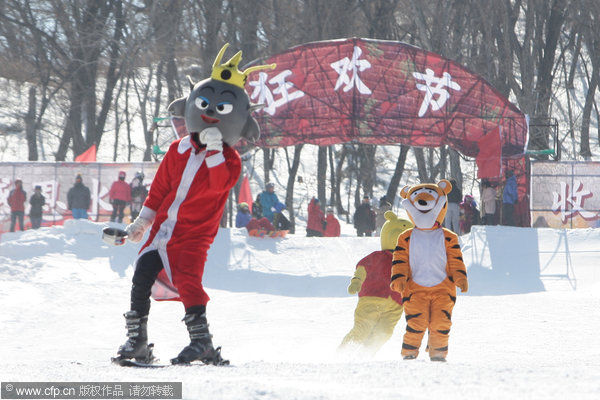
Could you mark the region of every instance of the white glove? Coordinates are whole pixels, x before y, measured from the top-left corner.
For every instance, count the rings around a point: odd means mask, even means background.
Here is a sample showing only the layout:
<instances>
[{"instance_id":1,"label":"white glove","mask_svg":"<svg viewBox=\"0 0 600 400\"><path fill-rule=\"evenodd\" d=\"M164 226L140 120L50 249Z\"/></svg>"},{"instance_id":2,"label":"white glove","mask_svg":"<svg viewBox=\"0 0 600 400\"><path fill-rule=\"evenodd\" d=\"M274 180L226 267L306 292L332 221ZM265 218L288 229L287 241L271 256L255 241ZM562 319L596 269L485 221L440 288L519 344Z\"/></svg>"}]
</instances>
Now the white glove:
<instances>
[{"instance_id":1,"label":"white glove","mask_svg":"<svg viewBox=\"0 0 600 400\"><path fill-rule=\"evenodd\" d=\"M200 132L199 136L199 140L201 144L206 144L207 151L211 151L214 150L222 152L223 150L223 138L221 133L219 129L215 127L209 127Z\"/></svg>"},{"instance_id":2,"label":"white glove","mask_svg":"<svg viewBox=\"0 0 600 400\"><path fill-rule=\"evenodd\" d=\"M140 242L143 237L146 230L153 223L149 220L138 216L133 223L129 224L125 229L125 230L128 235L128 239L132 242L136 243Z\"/></svg>"}]
</instances>

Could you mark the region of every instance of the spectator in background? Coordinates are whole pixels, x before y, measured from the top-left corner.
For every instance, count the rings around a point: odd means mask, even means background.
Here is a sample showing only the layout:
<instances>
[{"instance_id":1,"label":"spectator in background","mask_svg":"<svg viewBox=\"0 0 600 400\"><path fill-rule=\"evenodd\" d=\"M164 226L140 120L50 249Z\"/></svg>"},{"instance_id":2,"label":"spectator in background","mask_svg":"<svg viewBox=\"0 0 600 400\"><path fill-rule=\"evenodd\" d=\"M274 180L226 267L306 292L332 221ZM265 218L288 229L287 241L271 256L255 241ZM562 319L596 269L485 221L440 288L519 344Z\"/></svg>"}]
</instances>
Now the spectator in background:
<instances>
[{"instance_id":1,"label":"spectator in background","mask_svg":"<svg viewBox=\"0 0 600 400\"><path fill-rule=\"evenodd\" d=\"M31 206L29 212L29 216L33 229L38 229L41 225L43 211L42 208L45 204L45 196L42 195L40 185L36 185L34 189L34 194L30 198L29 202Z\"/></svg>"},{"instance_id":2,"label":"spectator in background","mask_svg":"<svg viewBox=\"0 0 600 400\"><path fill-rule=\"evenodd\" d=\"M273 220L273 224L276 230L289 230L291 226L290 222L283 212L286 208L285 204L279 202L274 206L275 210Z\"/></svg>"},{"instance_id":3,"label":"spectator in background","mask_svg":"<svg viewBox=\"0 0 600 400\"><path fill-rule=\"evenodd\" d=\"M253 217L248 223L245 228L249 231L247 232L262 230L266 231L268 233L274 232L275 228L266 217L262 217L259 219L257 219Z\"/></svg>"},{"instance_id":4,"label":"spectator in background","mask_svg":"<svg viewBox=\"0 0 600 400\"><path fill-rule=\"evenodd\" d=\"M472 195L469 194L464 196L464 200L459 205L461 211L460 228L460 234L465 234L470 232L472 225L476 225L479 224L479 211L475 200Z\"/></svg>"},{"instance_id":5,"label":"spectator in background","mask_svg":"<svg viewBox=\"0 0 600 400\"><path fill-rule=\"evenodd\" d=\"M279 200L274 192L275 183L270 182L266 184L265 190L260 195L260 203L262 208L262 212L263 216L267 218L269 222L273 223L274 214L275 210L275 206L279 201Z\"/></svg>"},{"instance_id":6,"label":"spectator in background","mask_svg":"<svg viewBox=\"0 0 600 400\"><path fill-rule=\"evenodd\" d=\"M448 205L446 216L444 223L445 227L450 230L460 235L460 209L459 205L463 198L462 192L458 185L457 181L454 179L450 179L450 181L452 188L450 192L447 197Z\"/></svg>"},{"instance_id":7,"label":"spectator in background","mask_svg":"<svg viewBox=\"0 0 600 400\"><path fill-rule=\"evenodd\" d=\"M496 220L495 218L496 210L496 190L488 180L483 180L482 183L481 206L482 206L482 223L485 225L494 225Z\"/></svg>"},{"instance_id":8,"label":"spectator in background","mask_svg":"<svg viewBox=\"0 0 600 400\"><path fill-rule=\"evenodd\" d=\"M144 180L144 176L143 172L139 171L135 174L134 178L130 184L131 194L131 204L130 209L131 213L130 215L131 221L135 220L139 214L144 201L148 195L148 191L146 187L143 182Z\"/></svg>"},{"instance_id":9,"label":"spectator in background","mask_svg":"<svg viewBox=\"0 0 600 400\"><path fill-rule=\"evenodd\" d=\"M384 194L379 201L379 206L376 211L376 236L379 236L379 232L380 232L383 225L386 221L384 214L392 209L392 204L388 201L386 196Z\"/></svg>"},{"instance_id":10,"label":"spectator in background","mask_svg":"<svg viewBox=\"0 0 600 400\"><path fill-rule=\"evenodd\" d=\"M131 200L131 188L125 181L126 175L125 171L119 171L118 180L112 183L109 193L109 200L113 207L113 210L110 221L122 223L124 216L124 209Z\"/></svg>"},{"instance_id":11,"label":"spectator in background","mask_svg":"<svg viewBox=\"0 0 600 400\"><path fill-rule=\"evenodd\" d=\"M260 201L261 197L260 193L258 193L256 199L253 203L252 212L252 217L258 220L259 220L264 217L263 216L262 210L262 206Z\"/></svg>"},{"instance_id":12,"label":"spectator in background","mask_svg":"<svg viewBox=\"0 0 600 400\"><path fill-rule=\"evenodd\" d=\"M88 217L87 210L90 206L91 200L90 190L83 184L81 175L79 173L76 177L74 186L68 191L67 197L68 205L68 209L71 210L74 219L87 219Z\"/></svg>"},{"instance_id":13,"label":"spectator in background","mask_svg":"<svg viewBox=\"0 0 600 400\"><path fill-rule=\"evenodd\" d=\"M324 214L320 207L320 203L317 198L313 197L310 202L308 206L308 218L306 230L307 232L307 237L322 237L325 231L326 225Z\"/></svg>"},{"instance_id":14,"label":"spectator in background","mask_svg":"<svg viewBox=\"0 0 600 400\"><path fill-rule=\"evenodd\" d=\"M236 217L236 227L239 228L246 227L252 218L252 216L250 212L248 204L245 202L243 202L238 205L238 209Z\"/></svg>"},{"instance_id":15,"label":"spectator in background","mask_svg":"<svg viewBox=\"0 0 600 400\"><path fill-rule=\"evenodd\" d=\"M369 196L365 195L363 198L362 202L356 209L354 216L354 226L357 232L357 237L368 236L372 236L372 232L376 230L376 221L375 212L371 209Z\"/></svg>"},{"instance_id":16,"label":"spectator in background","mask_svg":"<svg viewBox=\"0 0 600 400\"><path fill-rule=\"evenodd\" d=\"M325 219L326 224L326 228L324 233L324 237L339 237L341 233L340 223L334 215L334 211L332 207L328 207Z\"/></svg>"},{"instance_id":17,"label":"spectator in background","mask_svg":"<svg viewBox=\"0 0 600 400\"><path fill-rule=\"evenodd\" d=\"M17 220L18 220L20 229L22 232L24 229L24 212L26 197L26 193L22 187L22 179L15 179L15 188L9 192L9 195L7 200L11 210L11 221L10 232L14 232L15 230Z\"/></svg>"},{"instance_id":18,"label":"spectator in background","mask_svg":"<svg viewBox=\"0 0 600 400\"><path fill-rule=\"evenodd\" d=\"M514 211L514 207L518 200L517 183L516 178L512 170L507 170L506 175L506 181L505 186L503 192L503 204L502 211L503 225L510 226L515 226Z\"/></svg>"}]
</instances>

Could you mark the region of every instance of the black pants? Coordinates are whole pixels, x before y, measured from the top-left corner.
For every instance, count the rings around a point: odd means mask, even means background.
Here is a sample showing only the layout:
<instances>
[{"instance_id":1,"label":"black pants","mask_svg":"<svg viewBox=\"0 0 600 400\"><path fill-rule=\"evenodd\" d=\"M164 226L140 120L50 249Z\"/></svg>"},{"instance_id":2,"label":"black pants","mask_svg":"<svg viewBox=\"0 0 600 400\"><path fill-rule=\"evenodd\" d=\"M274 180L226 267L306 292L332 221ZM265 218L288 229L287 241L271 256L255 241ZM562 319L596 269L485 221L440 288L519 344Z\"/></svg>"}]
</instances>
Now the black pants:
<instances>
[{"instance_id":1,"label":"black pants","mask_svg":"<svg viewBox=\"0 0 600 400\"><path fill-rule=\"evenodd\" d=\"M483 225L495 225L495 214L486 214L482 217L482 221Z\"/></svg>"},{"instance_id":2,"label":"black pants","mask_svg":"<svg viewBox=\"0 0 600 400\"><path fill-rule=\"evenodd\" d=\"M31 222L32 228L33 229L37 229L41 227L42 217L41 215L34 215L30 214L29 217Z\"/></svg>"},{"instance_id":3,"label":"black pants","mask_svg":"<svg viewBox=\"0 0 600 400\"><path fill-rule=\"evenodd\" d=\"M18 220L21 232L22 231L24 230L24 211L14 211L12 212L11 213L11 221L10 232L14 232L15 230L17 220Z\"/></svg>"},{"instance_id":4,"label":"black pants","mask_svg":"<svg viewBox=\"0 0 600 400\"><path fill-rule=\"evenodd\" d=\"M135 271L132 279L131 300L131 310L136 311L141 315L148 315L150 308L150 303L151 289L159 273L163 268L163 264L161 259L157 250L153 250L146 253L139 257L137 261Z\"/></svg>"},{"instance_id":5,"label":"black pants","mask_svg":"<svg viewBox=\"0 0 600 400\"><path fill-rule=\"evenodd\" d=\"M359 237L363 237L363 236L367 237L371 237L372 235L372 231L368 231L358 230L357 228L357 236Z\"/></svg>"},{"instance_id":6,"label":"black pants","mask_svg":"<svg viewBox=\"0 0 600 400\"><path fill-rule=\"evenodd\" d=\"M307 237L323 237L323 233L315 230L309 229L308 228L306 229L307 233Z\"/></svg>"},{"instance_id":7,"label":"black pants","mask_svg":"<svg viewBox=\"0 0 600 400\"><path fill-rule=\"evenodd\" d=\"M516 226L514 216L514 204L504 203L503 204L503 214L502 212L503 225L508 226Z\"/></svg>"},{"instance_id":8,"label":"black pants","mask_svg":"<svg viewBox=\"0 0 600 400\"><path fill-rule=\"evenodd\" d=\"M120 223L123 221L124 215L124 210L126 206L127 203L123 200L114 199L112 204L113 208L113 209L111 217L111 222L115 222L115 220ZM118 221L116 218L118 213Z\"/></svg>"}]
</instances>

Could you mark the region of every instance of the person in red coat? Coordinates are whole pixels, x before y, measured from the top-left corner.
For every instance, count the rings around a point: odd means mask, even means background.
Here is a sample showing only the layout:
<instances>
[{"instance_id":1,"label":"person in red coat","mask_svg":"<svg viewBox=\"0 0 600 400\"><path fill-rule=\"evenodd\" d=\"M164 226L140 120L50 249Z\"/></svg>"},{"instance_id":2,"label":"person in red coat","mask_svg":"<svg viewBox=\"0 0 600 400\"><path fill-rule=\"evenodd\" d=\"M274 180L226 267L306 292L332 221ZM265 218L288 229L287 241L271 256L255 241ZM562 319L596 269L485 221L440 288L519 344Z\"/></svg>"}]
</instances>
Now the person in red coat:
<instances>
[{"instance_id":1,"label":"person in red coat","mask_svg":"<svg viewBox=\"0 0 600 400\"><path fill-rule=\"evenodd\" d=\"M403 313L402 295L391 290L389 285L392 265L392 255L395 248L398 236L413 225L410 221L398 218L392 211L388 211L384 214L386 221L382 227L380 236L381 250L372 252L357 263L354 275L348 288L350 294L358 294L359 298L354 315L354 325L352 329L344 338L338 350L344 351L357 350L363 355L372 356L389 340L395 327Z\"/></svg>"},{"instance_id":2,"label":"person in red coat","mask_svg":"<svg viewBox=\"0 0 600 400\"><path fill-rule=\"evenodd\" d=\"M320 207L319 199L313 197L310 202L308 206L308 218L306 230L307 232L307 237L311 237L315 236L322 237L324 233L325 229L324 225L325 223L325 219L324 214Z\"/></svg>"},{"instance_id":3,"label":"person in red coat","mask_svg":"<svg viewBox=\"0 0 600 400\"><path fill-rule=\"evenodd\" d=\"M116 222L122 223L124 215L124 210L128 203L131 202L131 186L125 182L126 175L125 171L119 171L118 180L112 183L109 193L109 200L113 207L111 218L111 222Z\"/></svg>"},{"instance_id":4,"label":"person in red coat","mask_svg":"<svg viewBox=\"0 0 600 400\"><path fill-rule=\"evenodd\" d=\"M257 65L241 72L237 69L242 56L240 51L228 61L220 64L227 45L220 51L213 65L211 77L194 84L190 82L190 94L172 102L168 108L172 117L184 118L188 135L172 143L160 164L138 217L125 230L131 242L140 242L149 227L150 233L137 258L132 283L129 311L125 313L128 340L119 348L116 362L133 359L153 362L152 349L148 342L147 327L151 296L158 300L181 300L185 308L184 320L191 342L172 360L171 364L185 364L198 360L207 364L221 365L229 363L221 357L220 347L214 348L206 314L206 307L209 299L202 282L207 253L218 231L230 190L238 181L241 170L241 157L233 147L242 137L253 143L259 138L259 126L250 113L262 107L251 103L244 86L248 73L266 67Z\"/></svg>"},{"instance_id":5,"label":"person in red coat","mask_svg":"<svg viewBox=\"0 0 600 400\"><path fill-rule=\"evenodd\" d=\"M24 210L26 198L26 193L22 187L22 179L15 179L15 188L10 191L8 198L8 203L11 209L11 221L10 232L14 232L15 230L17 220L18 220L21 232L24 230Z\"/></svg>"},{"instance_id":6,"label":"person in red coat","mask_svg":"<svg viewBox=\"0 0 600 400\"><path fill-rule=\"evenodd\" d=\"M327 207L327 214L325 220L326 224L326 228L324 234L325 237L339 237L341 233L340 223L334 215L334 211L332 207Z\"/></svg>"}]
</instances>

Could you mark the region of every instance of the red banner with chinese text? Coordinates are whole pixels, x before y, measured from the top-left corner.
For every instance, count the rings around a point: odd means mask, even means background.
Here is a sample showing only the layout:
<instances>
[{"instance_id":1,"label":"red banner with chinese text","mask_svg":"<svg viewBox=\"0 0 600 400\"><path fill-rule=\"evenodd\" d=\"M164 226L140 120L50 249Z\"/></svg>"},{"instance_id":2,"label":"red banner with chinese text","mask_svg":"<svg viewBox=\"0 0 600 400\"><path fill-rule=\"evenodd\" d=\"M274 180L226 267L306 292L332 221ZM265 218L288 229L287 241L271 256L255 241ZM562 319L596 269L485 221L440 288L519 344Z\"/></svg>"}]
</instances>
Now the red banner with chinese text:
<instances>
[{"instance_id":1,"label":"red banner with chinese text","mask_svg":"<svg viewBox=\"0 0 600 400\"><path fill-rule=\"evenodd\" d=\"M527 143L528 124L524 114L481 77L458 64L439 55L400 42L353 38L341 40L317 42L300 45L266 59L257 60L248 65L277 63L277 69L251 73L245 86L253 102L265 104L265 108L254 114L261 128L261 138L257 145L263 147L274 147L305 143L326 145L356 141L361 143L380 144L400 143L413 146L428 147L448 144L465 155L475 157L479 151L478 142L484 135L500 126L502 130L502 157L522 157Z\"/></svg>"}]
</instances>

